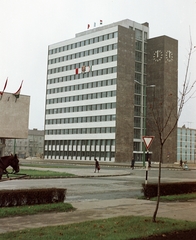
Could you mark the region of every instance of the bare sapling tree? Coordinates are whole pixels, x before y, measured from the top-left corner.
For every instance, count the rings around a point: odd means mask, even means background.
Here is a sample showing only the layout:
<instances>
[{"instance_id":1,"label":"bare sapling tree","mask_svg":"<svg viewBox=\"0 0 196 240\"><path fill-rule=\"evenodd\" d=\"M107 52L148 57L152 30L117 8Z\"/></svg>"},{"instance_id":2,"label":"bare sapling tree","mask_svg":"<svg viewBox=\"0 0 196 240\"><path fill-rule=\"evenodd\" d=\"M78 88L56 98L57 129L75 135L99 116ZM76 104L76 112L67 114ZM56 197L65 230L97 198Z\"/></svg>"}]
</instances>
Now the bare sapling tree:
<instances>
[{"instance_id":1,"label":"bare sapling tree","mask_svg":"<svg viewBox=\"0 0 196 240\"><path fill-rule=\"evenodd\" d=\"M156 223L156 218L159 207L160 197L161 172L161 168L163 160L163 152L164 146L170 135L173 133L177 126L178 121L182 112L184 106L186 102L192 98L195 92L194 88L196 81L191 82L189 76L189 72L191 57L194 51L194 48L190 40L190 48L188 52L188 57L184 80L183 82L182 89L179 93L178 100L175 105L171 105L162 111L159 109L163 109L164 99L163 101L160 95L156 98L155 93L158 90L154 90L154 94L153 101L147 107L149 110L151 117L151 121L153 122L156 134L158 138L159 144L159 166L158 177L157 196L156 207L153 216L152 221ZM168 89L167 92L163 93L165 98L169 99L176 98Z\"/></svg>"}]
</instances>

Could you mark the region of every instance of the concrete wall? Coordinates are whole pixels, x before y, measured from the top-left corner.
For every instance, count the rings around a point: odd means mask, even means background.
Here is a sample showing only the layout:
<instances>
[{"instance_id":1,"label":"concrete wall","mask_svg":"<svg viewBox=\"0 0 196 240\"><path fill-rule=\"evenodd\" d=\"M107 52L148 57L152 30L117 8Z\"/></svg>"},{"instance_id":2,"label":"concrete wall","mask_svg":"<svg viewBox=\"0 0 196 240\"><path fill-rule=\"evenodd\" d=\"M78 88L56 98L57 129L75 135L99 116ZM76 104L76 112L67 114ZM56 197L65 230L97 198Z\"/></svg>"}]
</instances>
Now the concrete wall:
<instances>
[{"instance_id":1,"label":"concrete wall","mask_svg":"<svg viewBox=\"0 0 196 240\"><path fill-rule=\"evenodd\" d=\"M4 92L2 97L0 100L0 138L27 138L28 136L29 113L30 100L30 96L20 95L20 96L17 100L16 98L12 93L8 93Z\"/></svg>"},{"instance_id":2,"label":"concrete wall","mask_svg":"<svg viewBox=\"0 0 196 240\"><path fill-rule=\"evenodd\" d=\"M146 130L148 136L156 136L150 148L153 153L152 156L152 161L159 161L160 149L160 138L158 133L161 131L164 140L168 134L174 126L177 118L177 100L178 78L178 41L169 37L165 36L154 38L148 40L148 57L147 80L147 86L152 84L157 86L154 88L147 88L147 132ZM177 126L176 126L164 145L163 156L163 162L175 162L177 159ZM154 123L155 118L158 124ZM154 116L153 118L152 110L153 110ZM159 127L159 130L156 128Z\"/></svg>"}]
</instances>

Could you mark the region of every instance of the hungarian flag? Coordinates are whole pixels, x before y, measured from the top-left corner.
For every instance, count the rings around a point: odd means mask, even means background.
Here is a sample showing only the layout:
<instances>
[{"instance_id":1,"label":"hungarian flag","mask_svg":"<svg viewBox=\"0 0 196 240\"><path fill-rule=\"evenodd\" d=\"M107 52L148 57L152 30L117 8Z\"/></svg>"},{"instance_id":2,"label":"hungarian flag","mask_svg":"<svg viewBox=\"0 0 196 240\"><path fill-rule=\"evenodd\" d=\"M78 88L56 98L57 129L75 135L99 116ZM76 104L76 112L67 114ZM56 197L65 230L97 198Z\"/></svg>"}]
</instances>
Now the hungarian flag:
<instances>
[{"instance_id":1,"label":"hungarian flag","mask_svg":"<svg viewBox=\"0 0 196 240\"><path fill-rule=\"evenodd\" d=\"M75 74L77 74L89 72L91 71L91 67L89 66L84 66L86 65L82 66L82 68L76 68L75 70Z\"/></svg>"},{"instance_id":2,"label":"hungarian flag","mask_svg":"<svg viewBox=\"0 0 196 240\"><path fill-rule=\"evenodd\" d=\"M23 79L19 88L13 95L17 98L19 98L21 89L22 87L23 81Z\"/></svg>"},{"instance_id":3,"label":"hungarian flag","mask_svg":"<svg viewBox=\"0 0 196 240\"><path fill-rule=\"evenodd\" d=\"M8 80L8 79L7 77L2 93L0 90L0 95L2 96L6 88Z\"/></svg>"},{"instance_id":4,"label":"hungarian flag","mask_svg":"<svg viewBox=\"0 0 196 240\"><path fill-rule=\"evenodd\" d=\"M104 21L100 20L100 24L101 26L103 22Z\"/></svg>"}]
</instances>

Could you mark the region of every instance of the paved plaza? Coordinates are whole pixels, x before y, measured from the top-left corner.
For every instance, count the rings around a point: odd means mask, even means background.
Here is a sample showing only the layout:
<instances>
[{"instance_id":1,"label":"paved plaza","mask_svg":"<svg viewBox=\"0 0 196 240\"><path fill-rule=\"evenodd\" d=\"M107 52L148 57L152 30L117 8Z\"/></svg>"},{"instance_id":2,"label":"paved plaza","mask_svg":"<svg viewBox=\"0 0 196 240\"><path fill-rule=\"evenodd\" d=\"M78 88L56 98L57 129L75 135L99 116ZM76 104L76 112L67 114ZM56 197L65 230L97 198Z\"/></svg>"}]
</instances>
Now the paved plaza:
<instances>
[{"instance_id":1,"label":"paved plaza","mask_svg":"<svg viewBox=\"0 0 196 240\"><path fill-rule=\"evenodd\" d=\"M1 185L1 189L10 189L25 188L29 185L30 188L35 187L50 187L58 183L62 186L63 183L68 191L67 197L65 201L70 203L77 209L72 212L58 213L38 214L30 216L20 217L15 217L0 219L0 233L25 229L26 228L34 228L48 226L61 225L97 219L101 219L120 216L152 216L155 209L155 204L157 203L147 200L140 200L136 198L129 197L129 195L124 196L115 194L117 188L125 187L122 193L126 193L131 188L135 193L139 192L139 187L144 179L140 172L146 173L144 169L136 169L132 173L130 168L104 167L100 172L95 174L92 167L87 166L80 168L75 167L71 168L55 168L51 171L64 171L78 175L78 178L67 180L66 185L63 179L59 180L40 180L40 186L37 186L37 180L13 180L0 183ZM190 221L196 221L196 200L192 200L194 201L169 203L160 203L160 205L157 217L164 217L176 219L180 219ZM189 173L179 170L178 173L173 170L168 170L169 179L175 181L179 178L172 175L176 175L176 176L184 174L184 178L180 180L195 181L196 171L191 169ZM97 187L101 182L107 187L110 195L114 192L114 197L107 199L102 198L106 194L106 190L101 191L102 187ZM80 181L88 189L76 193L81 186L78 186ZM156 179L157 170L155 169L149 173L152 178ZM91 198L89 197L94 187L96 194ZM163 179L166 178L167 170L163 170ZM129 182L133 183L138 181L140 184L132 185L128 185ZM84 191L85 198L76 197L78 195L82 195ZM93 185L93 180L96 184L91 187L91 182ZM28 168L27 166L21 167L23 169ZM191 178L187 179L188 173ZM73 192L69 188L74 188ZM108 181L111 185L107 184Z\"/></svg>"}]
</instances>

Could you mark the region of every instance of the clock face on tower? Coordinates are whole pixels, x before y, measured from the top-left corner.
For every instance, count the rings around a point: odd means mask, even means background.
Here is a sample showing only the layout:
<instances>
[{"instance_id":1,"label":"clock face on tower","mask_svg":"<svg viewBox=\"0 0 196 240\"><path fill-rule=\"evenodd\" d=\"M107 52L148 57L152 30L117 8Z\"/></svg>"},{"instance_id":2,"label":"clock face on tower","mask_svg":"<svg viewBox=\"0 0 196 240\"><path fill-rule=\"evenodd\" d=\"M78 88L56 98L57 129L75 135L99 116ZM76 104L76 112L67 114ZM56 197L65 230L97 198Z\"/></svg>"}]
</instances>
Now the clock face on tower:
<instances>
[{"instance_id":1,"label":"clock face on tower","mask_svg":"<svg viewBox=\"0 0 196 240\"><path fill-rule=\"evenodd\" d=\"M173 61L173 55L172 51L168 50L167 50L165 54L166 61L170 62Z\"/></svg>"},{"instance_id":2,"label":"clock face on tower","mask_svg":"<svg viewBox=\"0 0 196 240\"><path fill-rule=\"evenodd\" d=\"M156 50L153 55L153 60L156 62L162 61L160 60L163 58L163 54L161 50Z\"/></svg>"}]
</instances>

